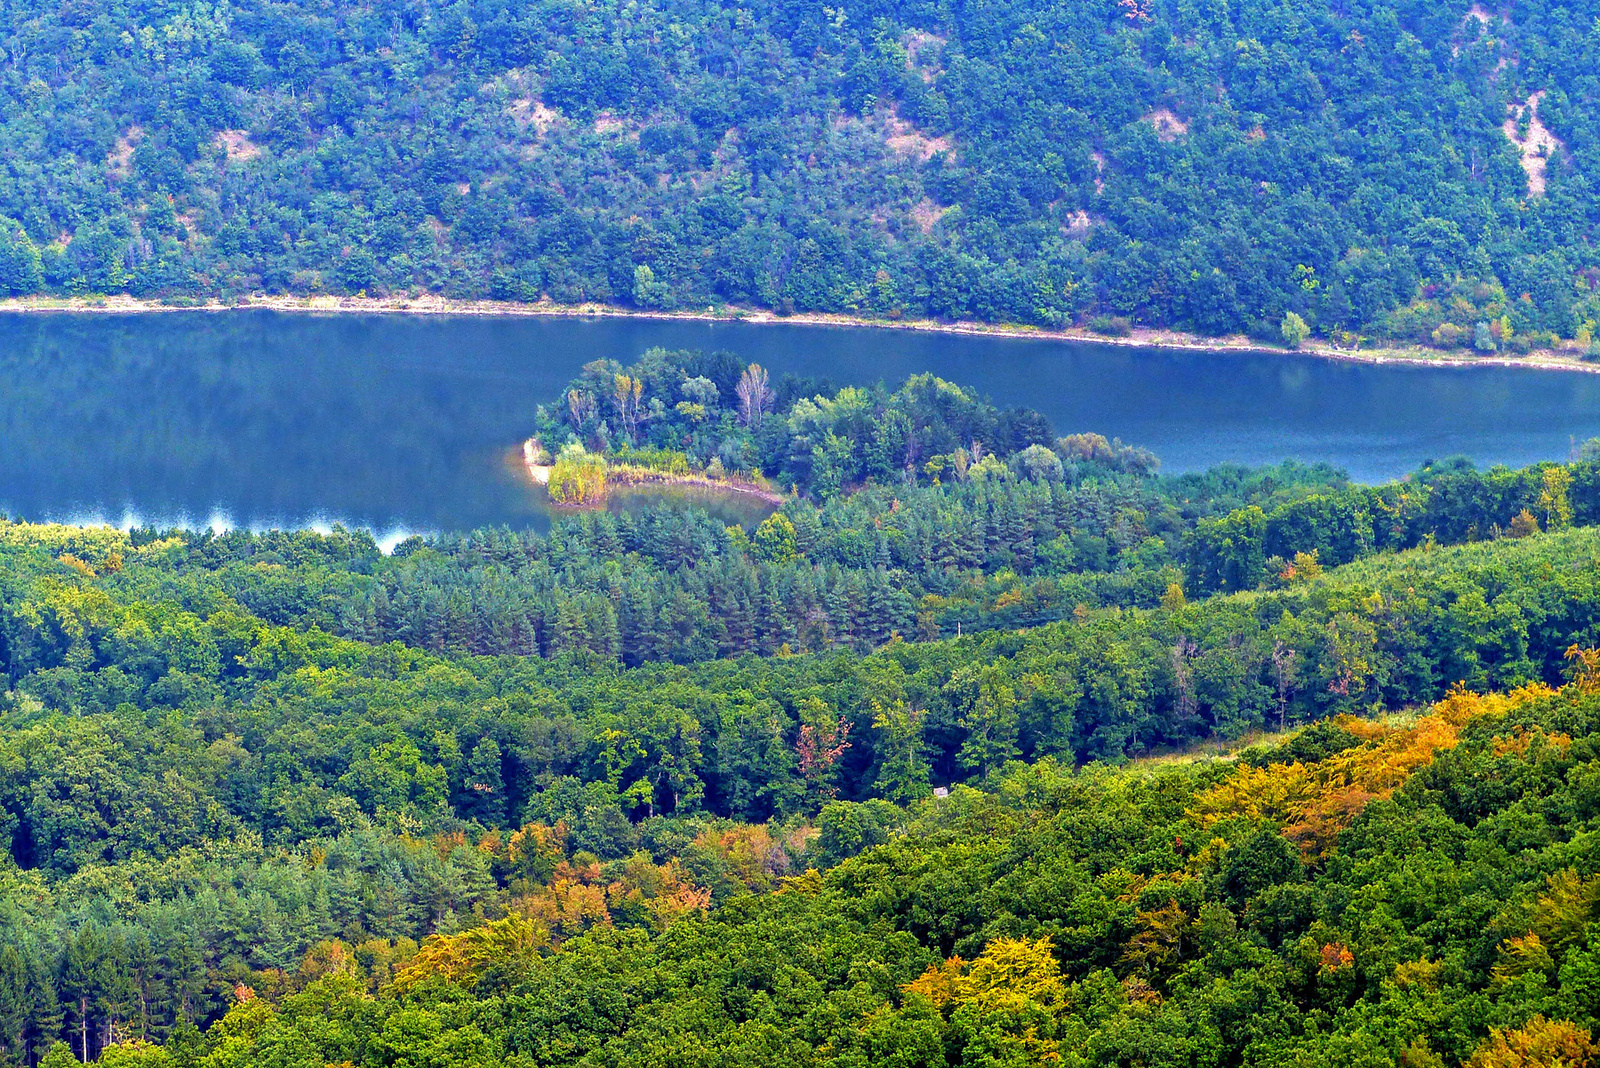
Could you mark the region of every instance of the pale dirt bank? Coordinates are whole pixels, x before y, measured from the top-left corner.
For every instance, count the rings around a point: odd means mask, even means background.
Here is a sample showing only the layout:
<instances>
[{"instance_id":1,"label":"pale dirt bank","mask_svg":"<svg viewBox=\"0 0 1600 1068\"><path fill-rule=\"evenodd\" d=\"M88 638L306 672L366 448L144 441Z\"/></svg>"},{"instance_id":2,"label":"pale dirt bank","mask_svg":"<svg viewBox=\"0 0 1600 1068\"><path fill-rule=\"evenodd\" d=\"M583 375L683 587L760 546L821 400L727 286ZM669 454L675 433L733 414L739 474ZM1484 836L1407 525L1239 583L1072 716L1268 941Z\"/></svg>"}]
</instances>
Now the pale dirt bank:
<instances>
[{"instance_id":1,"label":"pale dirt bank","mask_svg":"<svg viewBox=\"0 0 1600 1068\"><path fill-rule=\"evenodd\" d=\"M183 308L125 296L98 298L12 298L0 300L0 312L128 313L262 309L296 313L417 314L572 318L600 318L805 325L928 332L975 336L1073 341L1090 344L1313 357L1363 363L1456 367L1511 367L1600 373L1600 364L1585 363L1573 350L1538 350L1522 357L1479 357L1416 347L1351 349L1318 342L1293 350L1266 346L1240 334L1214 338L1171 330L1136 327L1128 337L1106 337L1081 328L1056 329L962 321L872 319L825 313L798 313L784 317L766 310L710 306L704 311L650 311L596 303L575 305L455 300L434 296L376 298L255 296L231 304L211 303Z\"/></svg>"},{"instance_id":2,"label":"pale dirt bank","mask_svg":"<svg viewBox=\"0 0 1600 1068\"><path fill-rule=\"evenodd\" d=\"M621 487L634 487L647 485L697 487L724 493L749 495L775 506L780 506L790 500L787 496L770 488L739 479L715 479L702 475L676 475L625 466L611 469L607 475ZM523 465L533 483L540 486L548 486L554 465L540 464L542 449L535 437L524 440L521 452ZM598 505L555 505L576 510L591 508Z\"/></svg>"},{"instance_id":3,"label":"pale dirt bank","mask_svg":"<svg viewBox=\"0 0 1600 1068\"><path fill-rule=\"evenodd\" d=\"M530 477L535 484L543 486L548 485L552 467L538 462L540 449L536 439L530 438L523 441L522 452L524 465Z\"/></svg>"}]
</instances>

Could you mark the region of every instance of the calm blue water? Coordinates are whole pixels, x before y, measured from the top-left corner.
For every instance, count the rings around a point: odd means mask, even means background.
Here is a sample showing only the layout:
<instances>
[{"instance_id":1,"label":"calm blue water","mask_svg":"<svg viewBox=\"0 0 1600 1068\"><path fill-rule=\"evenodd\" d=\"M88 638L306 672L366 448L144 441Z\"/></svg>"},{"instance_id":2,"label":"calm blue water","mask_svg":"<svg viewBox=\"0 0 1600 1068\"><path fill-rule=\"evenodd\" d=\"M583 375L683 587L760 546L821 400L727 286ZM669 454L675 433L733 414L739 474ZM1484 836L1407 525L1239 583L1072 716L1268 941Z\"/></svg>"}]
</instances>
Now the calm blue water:
<instances>
[{"instance_id":1,"label":"calm blue water","mask_svg":"<svg viewBox=\"0 0 1600 1068\"><path fill-rule=\"evenodd\" d=\"M648 347L729 349L776 372L826 376L837 385L901 380L924 369L1050 416L1059 433L1093 430L1154 449L1173 472L1229 461L1326 460L1367 481L1399 475L1426 459L1465 452L1483 464L1567 457L1573 442L1600 435L1600 376L1498 368L1460 369L1359 365L1292 356L1177 352L1042 341L793 326L603 320L283 314L249 311L116 316L24 313L0 316L0 509L30 518L276 525L348 523L386 534L500 524L544 526L546 516L506 456L528 432L535 405L549 401L584 362L604 355L627 362Z\"/></svg>"}]
</instances>

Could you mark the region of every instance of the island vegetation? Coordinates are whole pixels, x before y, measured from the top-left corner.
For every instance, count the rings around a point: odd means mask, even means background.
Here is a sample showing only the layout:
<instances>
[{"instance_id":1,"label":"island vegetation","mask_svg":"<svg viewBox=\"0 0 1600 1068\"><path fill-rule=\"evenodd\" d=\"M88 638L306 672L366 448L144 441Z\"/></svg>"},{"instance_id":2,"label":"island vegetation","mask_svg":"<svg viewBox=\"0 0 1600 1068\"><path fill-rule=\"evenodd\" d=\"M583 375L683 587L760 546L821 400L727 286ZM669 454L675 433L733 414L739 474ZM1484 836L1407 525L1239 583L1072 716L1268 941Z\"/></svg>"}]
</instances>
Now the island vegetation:
<instances>
[{"instance_id":1,"label":"island vegetation","mask_svg":"<svg viewBox=\"0 0 1600 1068\"><path fill-rule=\"evenodd\" d=\"M649 352L632 366L593 364L536 421L553 473L627 458L784 479L793 492L759 524L728 527L695 509L575 512L543 535L499 529L409 539L384 554L365 532L208 533L0 523L0 1056L23 1066L440 1065L1216 1065L1593 1066L1600 965L1600 858L1594 850L1600 707L1600 443L1520 471L1439 460L1389 485L1355 485L1333 468L1290 464L1165 476L1150 453L1091 434L1058 435L1045 419L924 374L892 390L777 379L718 355Z\"/></svg>"},{"instance_id":2,"label":"island vegetation","mask_svg":"<svg viewBox=\"0 0 1600 1068\"><path fill-rule=\"evenodd\" d=\"M757 493L776 504L784 501L764 469L792 490L826 502L869 480L917 484L919 476L965 478L970 468L975 478L1007 470L1002 458L1039 446L1019 462L1045 463L1057 475L1060 464L1041 444L1050 438L1048 423L1036 413L1024 409L1001 410L966 390L928 375L915 376L894 392L849 387L836 391L824 383L787 376L776 387L761 364L742 365L731 353L648 350L629 368L609 359L588 363L557 403L538 407L537 434L524 444L524 457L535 480L546 483L556 503L579 505L602 500L607 482L691 481L732 491ZM553 464L539 464L560 441Z\"/></svg>"},{"instance_id":3,"label":"island vegetation","mask_svg":"<svg viewBox=\"0 0 1600 1068\"><path fill-rule=\"evenodd\" d=\"M692 469L685 453L676 450L626 447L608 453L589 451L577 440L569 440L552 464L540 464L536 460L549 458L538 438L529 438L524 447L525 466L534 483L547 487L548 499L561 509L597 508L608 502L608 489L614 485L626 487L700 487L722 495L748 495L770 504L781 504L788 498L755 472L744 474L726 471L717 457L703 468Z\"/></svg>"},{"instance_id":4,"label":"island vegetation","mask_svg":"<svg viewBox=\"0 0 1600 1068\"><path fill-rule=\"evenodd\" d=\"M175 305L256 295L436 297L664 311L748 308L885 320L959 320L1089 329L1109 337L1152 326L1208 336L1243 333L1273 344L1414 345L1478 356L1591 346L1599 314L1592 14L1572 5L1299 4L1291 8L1141 0L1057 6L1017 3L941 6L909 1L828 8L735 8L676 0L623 9L468 0L454 5L88 2L18 5L0 23L4 60L0 142L0 292L44 296L127 294Z\"/></svg>"},{"instance_id":5,"label":"island vegetation","mask_svg":"<svg viewBox=\"0 0 1600 1068\"><path fill-rule=\"evenodd\" d=\"M580 506L600 503L604 498L609 466L603 454L587 452L581 444L574 442L563 448L545 476L551 500L558 504Z\"/></svg>"}]
</instances>

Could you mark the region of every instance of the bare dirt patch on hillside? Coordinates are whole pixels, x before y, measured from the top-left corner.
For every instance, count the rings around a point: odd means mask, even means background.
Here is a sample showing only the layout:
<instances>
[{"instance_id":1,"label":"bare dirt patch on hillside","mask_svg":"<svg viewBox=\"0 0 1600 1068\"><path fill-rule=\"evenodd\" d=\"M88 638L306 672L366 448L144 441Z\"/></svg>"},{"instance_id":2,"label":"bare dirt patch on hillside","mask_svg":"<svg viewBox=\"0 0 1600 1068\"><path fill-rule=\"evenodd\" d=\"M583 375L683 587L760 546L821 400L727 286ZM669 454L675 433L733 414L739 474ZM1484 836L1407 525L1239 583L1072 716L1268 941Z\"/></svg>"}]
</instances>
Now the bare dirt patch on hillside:
<instances>
[{"instance_id":1,"label":"bare dirt patch on hillside","mask_svg":"<svg viewBox=\"0 0 1600 1068\"><path fill-rule=\"evenodd\" d=\"M931 233L934 227L951 209L937 205L930 198L924 198L910 208L909 215L912 220L924 234Z\"/></svg>"},{"instance_id":2,"label":"bare dirt patch on hillside","mask_svg":"<svg viewBox=\"0 0 1600 1068\"><path fill-rule=\"evenodd\" d=\"M1162 107L1151 110L1141 120L1151 123L1159 139L1165 142L1171 142L1188 133L1188 125L1169 108Z\"/></svg>"},{"instance_id":3,"label":"bare dirt patch on hillside","mask_svg":"<svg viewBox=\"0 0 1600 1068\"><path fill-rule=\"evenodd\" d=\"M1544 95L1542 90L1533 94L1523 106L1512 108L1502 127L1503 132L1518 150L1521 164L1528 177L1530 196L1542 195L1546 187L1546 171L1549 159L1566 146L1542 124L1538 115L1538 107ZM1521 136L1519 119L1525 111L1528 119L1526 136Z\"/></svg>"},{"instance_id":4,"label":"bare dirt patch on hillside","mask_svg":"<svg viewBox=\"0 0 1600 1068\"><path fill-rule=\"evenodd\" d=\"M218 132L215 143L224 150L229 161L246 162L260 156L262 148L252 140L247 131L239 129L226 129Z\"/></svg>"},{"instance_id":5,"label":"bare dirt patch on hillside","mask_svg":"<svg viewBox=\"0 0 1600 1068\"><path fill-rule=\"evenodd\" d=\"M1068 215L1064 224L1061 228L1063 236L1080 239L1087 237L1092 229L1093 222L1087 211L1080 209Z\"/></svg>"},{"instance_id":6,"label":"bare dirt patch on hillside","mask_svg":"<svg viewBox=\"0 0 1600 1068\"><path fill-rule=\"evenodd\" d=\"M507 106L506 111L521 127L532 127L538 135L543 136L561 117L558 111L549 107L537 98L521 97L512 100Z\"/></svg>"},{"instance_id":7,"label":"bare dirt patch on hillside","mask_svg":"<svg viewBox=\"0 0 1600 1068\"><path fill-rule=\"evenodd\" d=\"M885 122L885 143L890 150L899 156L925 162L938 153L950 151L954 144L948 136L931 137L901 117L896 110L890 110Z\"/></svg>"},{"instance_id":8,"label":"bare dirt patch on hillside","mask_svg":"<svg viewBox=\"0 0 1600 1068\"><path fill-rule=\"evenodd\" d=\"M942 71L942 67L939 62L939 50L946 42L946 38L921 29L912 29L905 32L902 38L902 44L907 54L907 69L917 71L924 82L931 84Z\"/></svg>"},{"instance_id":9,"label":"bare dirt patch on hillside","mask_svg":"<svg viewBox=\"0 0 1600 1068\"><path fill-rule=\"evenodd\" d=\"M145 133L140 125L133 125L122 135L117 140L107 156L107 167L110 172L119 177L127 177L131 170L131 159L137 145Z\"/></svg>"},{"instance_id":10,"label":"bare dirt patch on hillside","mask_svg":"<svg viewBox=\"0 0 1600 1068\"><path fill-rule=\"evenodd\" d=\"M1475 40L1481 39L1486 31L1497 21L1505 29L1512 27L1509 8L1491 11L1480 3L1474 3L1463 17L1450 45L1452 57L1459 56L1466 45ZM1496 76L1516 59L1515 54L1505 40L1501 39L1497 42L1499 54L1492 72Z\"/></svg>"}]
</instances>

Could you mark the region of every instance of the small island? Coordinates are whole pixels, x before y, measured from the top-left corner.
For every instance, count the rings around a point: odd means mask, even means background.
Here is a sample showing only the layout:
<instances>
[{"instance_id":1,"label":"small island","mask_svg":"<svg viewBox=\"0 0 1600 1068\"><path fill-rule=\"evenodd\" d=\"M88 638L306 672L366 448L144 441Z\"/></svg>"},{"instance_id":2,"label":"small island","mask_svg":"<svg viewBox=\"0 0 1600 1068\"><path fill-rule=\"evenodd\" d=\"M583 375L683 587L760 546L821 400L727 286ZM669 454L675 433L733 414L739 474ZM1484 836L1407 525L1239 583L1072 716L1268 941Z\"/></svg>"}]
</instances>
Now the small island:
<instances>
[{"instance_id":1,"label":"small island","mask_svg":"<svg viewBox=\"0 0 1600 1068\"><path fill-rule=\"evenodd\" d=\"M754 499L776 507L793 498L762 473L763 427L779 398L760 364L742 365L726 354L673 353L655 348L627 369L612 361L593 361L569 385L559 406L539 406L536 432L522 443L523 464L532 482L545 487L552 505L563 509L601 508L615 487L683 487Z\"/></svg>"},{"instance_id":2,"label":"small island","mask_svg":"<svg viewBox=\"0 0 1600 1068\"><path fill-rule=\"evenodd\" d=\"M616 487L682 487L780 507L801 498L823 505L867 483L909 486L1004 480L1013 477L1060 477L1064 460L1102 450L1141 452L1100 440L1068 441L1064 455L1053 451L1048 423L1034 411L999 408L968 390L929 374L913 375L893 392L884 386L834 388L821 381L786 376L775 384L761 364L744 364L730 354L651 349L627 368L612 360L595 360L567 385L561 404L538 407L535 433L522 443L522 462L532 482L546 488L551 506L566 509L601 508ZM1148 454L1133 457L1134 466L1155 467Z\"/></svg>"}]
</instances>

